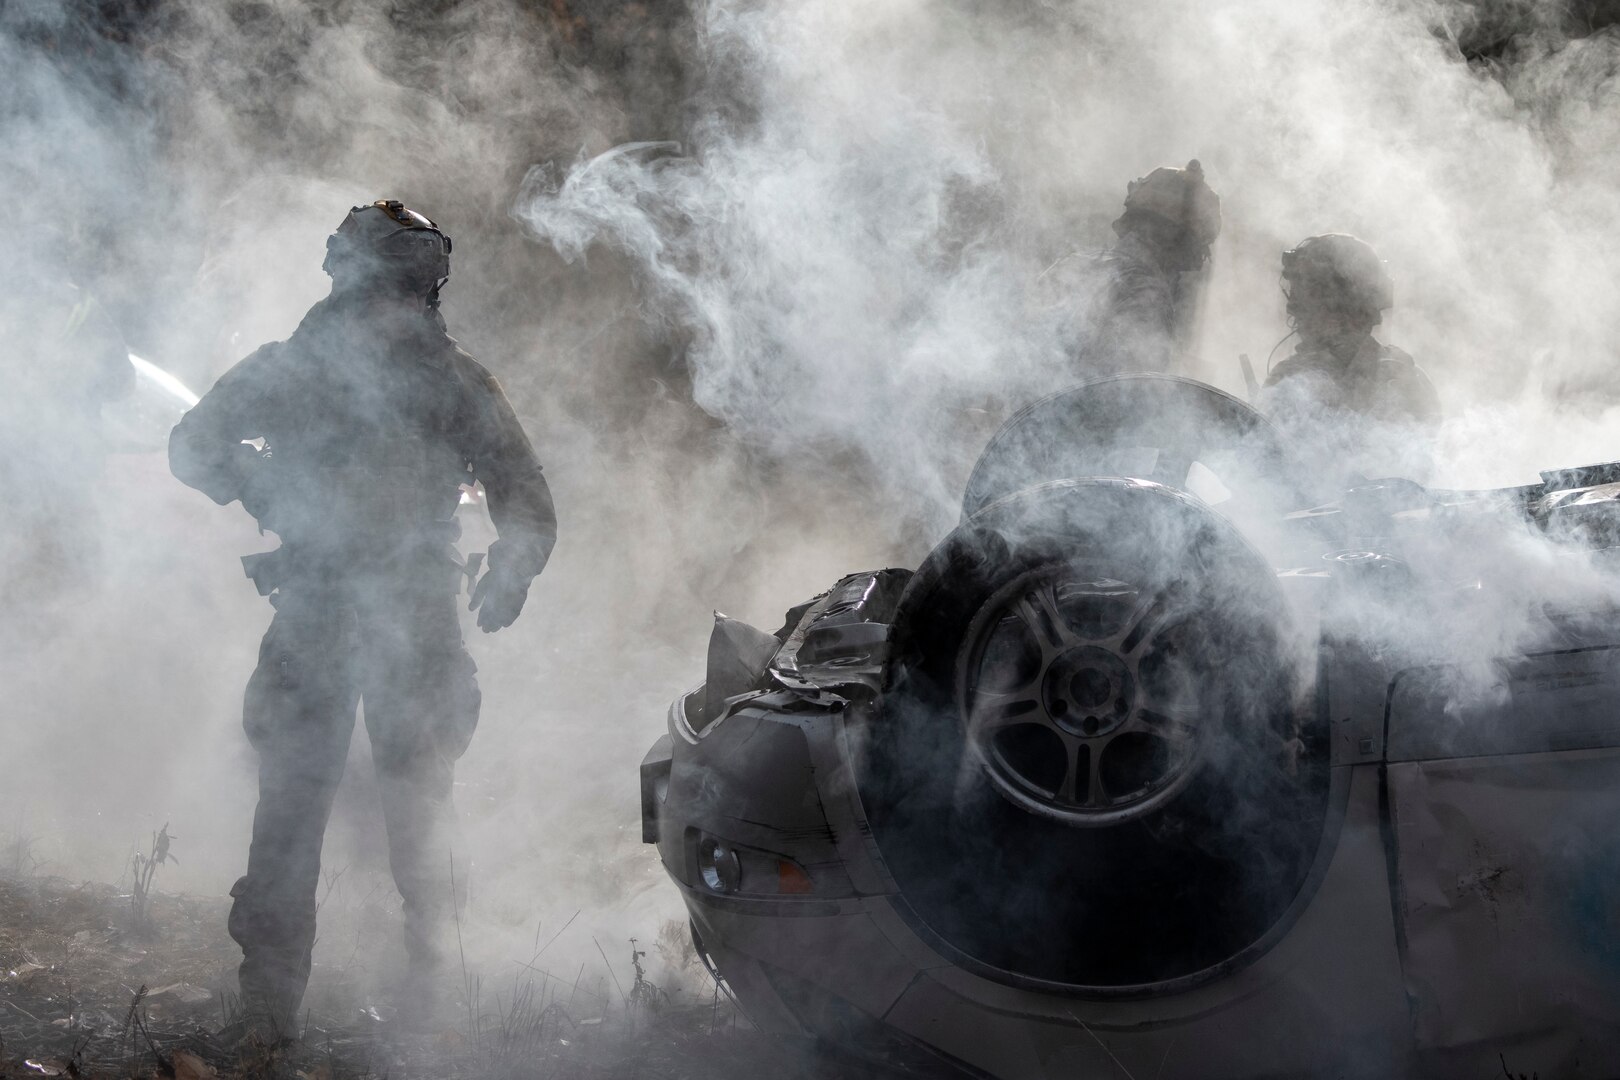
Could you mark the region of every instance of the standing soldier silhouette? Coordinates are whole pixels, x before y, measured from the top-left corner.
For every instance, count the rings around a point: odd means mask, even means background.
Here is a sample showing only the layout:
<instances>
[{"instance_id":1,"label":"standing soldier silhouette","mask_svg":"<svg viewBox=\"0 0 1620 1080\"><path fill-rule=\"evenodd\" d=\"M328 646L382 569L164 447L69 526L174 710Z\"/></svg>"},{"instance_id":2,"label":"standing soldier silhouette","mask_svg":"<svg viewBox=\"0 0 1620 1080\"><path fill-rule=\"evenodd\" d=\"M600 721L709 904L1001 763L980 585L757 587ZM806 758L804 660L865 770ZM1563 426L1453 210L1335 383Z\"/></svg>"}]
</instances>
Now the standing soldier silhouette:
<instances>
[{"instance_id":1,"label":"standing soldier silhouette","mask_svg":"<svg viewBox=\"0 0 1620 1080\"><path fill-rule=\"evenodd\" d=\"M1071 357L1072 375L1081 379L1124 372L1172 370L1186 345L1200 285L1200 276L1222 227L1220 199L1207 184L1201 162L1192 159L1185 168L1162 167L1129 182L1122 214L1112 225L1117 241L1102 251L1076 252L1057 261L1042 274L1037 304L1061 313L1056 333Z\"/></svg>"},{"instance_id":2,"label":"standing soldier silhouette","mask_svg":"<svg viewBox=\"0 0 1620 1080\"><path fill-rule=\"evenodd\" d=\"M554 547L556 524L551 495L528 439L497 381L448 336L438 310L438 292L449 276L450 239L429 219L391 200L353 209L326 243L332 293L310 310L288 340L265 345L233 367L177 425L169 441L172 473L224 506L235 499L283 542L276 551L243 559L251 578L277 609L244 697L244 727L259 757L259 795L246 874L233 886L229 930L244 952L239 974L247 1030L276 1039L292 1033L311 968L322 841L362 699L388 834L390 867L403 900L409 969L414 984L431 987L455 904L451 880L452 778L477 722L481 697L454 608L464 568L453 546L461 531L454 517L462 486L482 481L498 536L471 601L482 631L510 626Z\"/></svg>"},{"instance_id":3,"label":"standing soldier silhouette","mask_svg":"<svg viewBox=\"0 0 1620 1080\"><path fill-rule=\"evenodd\" d=\"M1309 237L1281 254L1281 278L1290 326L1299 339L1295 351L1270 371L1257 399L1261 409L1276 423L1318 474L1346 483L1342 474L1426 480L1431 467L1431 442L1442 416L1438 396L1428 377L1404 350L1379 342L1372 334L1394 302L1394 283L1374 248L1349 234L1330 233Z\"/></svg>"}]
</instances>

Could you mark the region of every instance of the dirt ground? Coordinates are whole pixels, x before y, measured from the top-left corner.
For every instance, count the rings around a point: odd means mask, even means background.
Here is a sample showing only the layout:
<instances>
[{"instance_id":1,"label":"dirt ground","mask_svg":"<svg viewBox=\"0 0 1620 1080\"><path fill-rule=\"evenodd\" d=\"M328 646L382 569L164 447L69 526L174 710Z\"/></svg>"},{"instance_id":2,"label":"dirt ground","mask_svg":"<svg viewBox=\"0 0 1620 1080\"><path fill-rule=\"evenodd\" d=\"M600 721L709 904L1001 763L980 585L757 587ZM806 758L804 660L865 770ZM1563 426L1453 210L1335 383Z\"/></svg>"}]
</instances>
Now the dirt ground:
<instances>
[{"instance_id":1,"label":"dirt ground","mask_svg":"<svg viewBox=\"0 0 1620 1080\"><path fill-rule=\"evenodd\" d=\"M57 1076L93 1078L286 1078L290 1080L361 1080L365 1078L602 1078L739 1080L769 1075L780 1080L878 1077L889 1074L807 1043L770 1037L755 1030L719 993L707 1002L677 1003L647 984L635 983L610 1007L543 982L516 983L507 995L476 993L466 1019L407 1031L388 1007L340 1008L330 995L315 995L298 1040L274 1047L222 1037L219 1032L233 1019L236 948L225 930L228 899L151 895L144 915L137 914L131 896L111 886L41 877L0 878L0 1080Z\"/></svg>"}]
</instances>

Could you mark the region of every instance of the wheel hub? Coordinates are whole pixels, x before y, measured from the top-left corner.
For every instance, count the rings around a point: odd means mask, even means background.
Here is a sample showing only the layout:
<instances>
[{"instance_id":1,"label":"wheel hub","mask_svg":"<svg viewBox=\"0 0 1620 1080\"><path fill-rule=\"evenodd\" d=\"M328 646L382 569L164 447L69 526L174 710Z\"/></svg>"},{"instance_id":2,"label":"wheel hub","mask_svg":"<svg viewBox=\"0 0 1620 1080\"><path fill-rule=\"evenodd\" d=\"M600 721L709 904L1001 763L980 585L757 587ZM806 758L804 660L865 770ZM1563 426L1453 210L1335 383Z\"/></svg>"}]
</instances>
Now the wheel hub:
<instances>
[{"instance_id":1,"label":"wheel hub","mask_svg":"<svg viewBox=\"0 0 1620 1080\"><path fill-rule=\"evenodd\" d=\"M1124 722L1130 712L1135 694L1134 681L1125 663L1111 651L1096 646L1083 646L1066 650L1051 663L1043 680L1043 698L1048 713L1060 728L1081 739L1109 735Z\"/></svg>"},{"instance_id":2,"label":"wheel hub","mask_svg":"<svg viewBox=\"0 0 1620 1080\"><path fill-rule=\"evenodd\" d=\"M1196 768L1200 743L1195 702L1180 699L1166 675L1162 638L1167 626L1179 621L1173 583L1128 583L1074 563L1039 566L1013 580L986 600L970 624L960 661L959 701L968 724L968 738L994 786L1014 802L1047 816L1082 826L1108 825L1149 814L1177 794Z\"/></svg>"}]
</instances>

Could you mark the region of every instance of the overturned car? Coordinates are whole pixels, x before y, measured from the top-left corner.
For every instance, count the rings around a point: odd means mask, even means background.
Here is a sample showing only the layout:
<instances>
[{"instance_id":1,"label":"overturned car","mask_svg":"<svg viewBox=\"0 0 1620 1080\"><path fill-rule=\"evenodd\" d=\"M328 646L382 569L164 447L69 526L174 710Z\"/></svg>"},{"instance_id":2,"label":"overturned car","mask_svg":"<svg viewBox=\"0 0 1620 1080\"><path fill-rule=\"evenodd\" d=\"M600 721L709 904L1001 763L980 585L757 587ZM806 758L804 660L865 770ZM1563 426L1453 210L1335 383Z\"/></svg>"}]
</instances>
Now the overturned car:
<instances>
[{"instance_id":1,"label":"overturned car","mask_svg":"<svg viewBox=\"0 0 1620 1080\"><path fill-rule=\"evenodd\" d=\"M917 569L854 573L790 614L776 635L717 617L705 683L678 699L641 770L644 833L685 898L698 950L758 1026L820 1038L900 1068L1002 1077L1488 1076L1620 1077L1620 718L1620 593L1609 589L1608 552L1620 543L1620 466L1566 469L1527 487L1471 492L1429 490L1403 480L1360 483L1326 498L1294 478L1267 422L1241 401L1197 383L1165 376L1122 376L1085 385L1030 406L992 438L969 481L961 521Z\"/></svg>"}]
</instances>

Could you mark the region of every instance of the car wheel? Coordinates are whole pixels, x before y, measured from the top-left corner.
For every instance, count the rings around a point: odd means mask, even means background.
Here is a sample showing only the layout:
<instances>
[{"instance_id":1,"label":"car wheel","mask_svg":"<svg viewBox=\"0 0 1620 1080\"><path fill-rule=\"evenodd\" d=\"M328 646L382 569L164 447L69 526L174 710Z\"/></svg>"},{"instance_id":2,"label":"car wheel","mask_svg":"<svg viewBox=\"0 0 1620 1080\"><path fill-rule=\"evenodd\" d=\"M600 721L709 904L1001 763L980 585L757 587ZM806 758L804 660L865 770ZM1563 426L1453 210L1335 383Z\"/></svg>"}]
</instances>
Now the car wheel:
<instances>
[{"instance_id":1,"label":"car wheel","mask_svg":"<svg viewBox=\"0 0 1620 1080\"><path fill-rule=\"evenodd\" d=\"M1048 483L1012 494L979 510L933 551L911 580L899 605L883 712L866 728L860 767L862 796L873 832L910 909L934 932L972 958L1015 975L1082 986L1127 986L1183 977L1227 960L1265 933L1299 889L1320 835L1326 791L1326 741L1315 713L1301 702L1302 664L1273 572L1229 523L1187 494L1136 479L1092 478Z\"/></svg>"}]
</instances>

